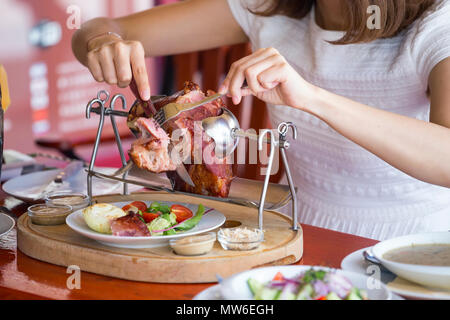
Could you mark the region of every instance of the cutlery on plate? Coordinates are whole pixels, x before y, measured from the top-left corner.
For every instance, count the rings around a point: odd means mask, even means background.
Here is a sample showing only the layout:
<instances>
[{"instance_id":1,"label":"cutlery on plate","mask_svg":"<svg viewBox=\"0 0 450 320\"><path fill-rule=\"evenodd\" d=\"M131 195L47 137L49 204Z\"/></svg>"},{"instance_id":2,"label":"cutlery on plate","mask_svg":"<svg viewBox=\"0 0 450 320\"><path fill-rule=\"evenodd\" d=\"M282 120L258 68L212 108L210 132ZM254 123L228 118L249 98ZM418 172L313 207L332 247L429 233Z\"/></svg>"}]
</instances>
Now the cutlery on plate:
<instances>
[{"instance_id":1,"label":"cutlery on plate","mask_svg":"<svg viewBox=\"0 0 450 320\"><path fill-rule=\"evenodd\" d=\"M381 271L388 273L392 273L391 271L384 267L380 261L371 253L370 249L368 249L363 251L363 256L365 260L380 267Z\"/></svg>"},{"instance_id":2,"label":"cutlery on plate","mask_svg":"<svg viewBox=\"0 0 450 320\"><path fill-rule=\"evenodd\" d=\"M43 186L40 192L38 197L35 198L37 199L43 198L47 194L56 190L61 187L63 183L73 176L77 174L84 166L84 162L76 160L68 164L65 168L58 172L50 182Z\"/></svg>"}]
</instances>

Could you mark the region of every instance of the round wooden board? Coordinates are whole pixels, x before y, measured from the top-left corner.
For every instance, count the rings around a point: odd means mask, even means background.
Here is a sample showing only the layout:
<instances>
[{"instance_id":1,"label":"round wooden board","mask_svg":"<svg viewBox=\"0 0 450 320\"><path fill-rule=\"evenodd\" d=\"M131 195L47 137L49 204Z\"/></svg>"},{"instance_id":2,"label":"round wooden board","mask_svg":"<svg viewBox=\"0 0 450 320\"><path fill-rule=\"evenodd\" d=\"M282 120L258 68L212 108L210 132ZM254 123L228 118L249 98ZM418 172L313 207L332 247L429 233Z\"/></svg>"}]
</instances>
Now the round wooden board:
<instances>
[{"instance_id":1,"label":"round wooden board","mask_svg":"<svg viewBox=\"0 0 450 320\"><path fill-rule=\"evenodd\" d=\"M303 233L301 228L297 231L292 230L290 218L281 214L273 212L264 212L264 220L265 240L259 249L251 251L226 251L216 242L213 251L206 255L194 257L186 257L177 255L168 247L141 249L126 249L106 246L85 237L75 232L66 225L54 226L41 226L33 224L25 213L18 219L18 248L25 254L36 259L58 265L67 266L76 265L83 271L124 279L137 281L163 283L209 283L217 281L216 275L227 277L236 273L257 267L272 265L282 265L295 263L301 259L303 252ZM116 195L102 196L93 198L97 202L108 203L126 201L169 201L199 204L214 208L224 214L228 221L239 221L244 226L256 228L258 224L258 210L247 207L182 195L176 195L160 192L132 194L128 196Z\"/></svg>"}]
</instances>

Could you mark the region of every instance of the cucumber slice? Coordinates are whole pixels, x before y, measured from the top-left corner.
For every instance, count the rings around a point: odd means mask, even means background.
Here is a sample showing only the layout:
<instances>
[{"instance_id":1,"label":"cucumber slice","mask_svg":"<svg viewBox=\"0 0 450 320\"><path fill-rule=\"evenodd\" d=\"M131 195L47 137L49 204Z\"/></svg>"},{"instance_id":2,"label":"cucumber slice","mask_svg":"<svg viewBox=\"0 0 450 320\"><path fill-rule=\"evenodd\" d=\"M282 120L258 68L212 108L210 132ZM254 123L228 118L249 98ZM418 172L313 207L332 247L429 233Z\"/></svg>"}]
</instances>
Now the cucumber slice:
<instances>
[{"instance_id":1,"label":"cucumber slice","mask_svg":"<svg viewBox=\"0 0 450 320\"><path fill-rule=\"evenodd\" d=\"M250 278L247 281L247 283L252 294L254 296L259 292L261 291L264 286L263 283L262 283L257 280Z\"/></svg>"},{"instance_id":2,"label":"cucumber slice","mask_svg":"<svg viewBox=\"0 0 450 320\"><path fill-rule=\"evenodd\" d=\"M327 300L342 300L336 293L332 292L331 292L326 296Z\"/></svg>"},{"instance_id":3,"label":"cucumber slice","mask_svg":"<svg viewBox=\"0 0 450 320\"><path fill-rule=\"evenodd\" d=\"M306 300L310 299L314 292L314 289L312 285L310 284L305 284L300 290L297 296L297 300Z\"/></svg>"},{"instance_id":4,"label":"cucumber slice","mask_svg":"<svg viewBox=\"0 0 450 320\"><path fill-rule=\"evenodd\" d=\"M267 288L263 287L255 296L255 300L277 300L281 293L281 290Z\"/></svg>"}]
</instances>

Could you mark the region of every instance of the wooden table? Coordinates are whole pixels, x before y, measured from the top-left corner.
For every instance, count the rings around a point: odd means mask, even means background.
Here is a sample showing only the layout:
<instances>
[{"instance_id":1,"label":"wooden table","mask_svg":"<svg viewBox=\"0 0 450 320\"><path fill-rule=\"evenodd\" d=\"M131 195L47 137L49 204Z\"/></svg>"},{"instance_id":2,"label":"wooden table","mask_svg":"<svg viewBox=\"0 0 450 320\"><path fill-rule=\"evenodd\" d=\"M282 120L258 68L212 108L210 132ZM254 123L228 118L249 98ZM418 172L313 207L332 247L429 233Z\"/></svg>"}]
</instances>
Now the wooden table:
<instances>
[{"instance_id":1,"label":"wooden table","mask_svg":"<svg viewBox=\"0 0 450 320\"><path fill-rule=\"evenodd\" d=\"M71 275L65 268L38 261L28 257L21 252L17 250L16 239L16 229L0 239L0 300L9 299L65 299L88 300L92 299L101 300L105 299L124 300L136 299L165 300L189 300L203 290L215 284L197 284L193 285L179 284L158 284L127 281L84 272L81 273L81 289L68 289L67 284L68 279ZM374 245L377 241L305 225L302 225L304 233L304 255L298 265L318 265L339 268L342 260L345 256L359 249ZM25 204L20 204L11 210L18 215L27 210ZM0 191L0 203L12 200Z\"/></svg>"}]
</instances>

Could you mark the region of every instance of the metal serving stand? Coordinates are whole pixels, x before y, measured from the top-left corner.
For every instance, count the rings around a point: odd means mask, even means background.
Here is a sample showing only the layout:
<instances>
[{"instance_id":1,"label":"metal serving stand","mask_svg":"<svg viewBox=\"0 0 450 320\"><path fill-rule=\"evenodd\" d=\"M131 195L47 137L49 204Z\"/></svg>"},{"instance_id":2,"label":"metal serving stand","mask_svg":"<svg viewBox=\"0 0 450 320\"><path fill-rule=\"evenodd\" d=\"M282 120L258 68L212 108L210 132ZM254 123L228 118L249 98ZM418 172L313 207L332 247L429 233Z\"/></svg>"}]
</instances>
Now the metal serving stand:
<instances>
[{"instance_id":1,"label":"metal serving stand","mask_svg":"<svg viewBox=\"0 0 450 320\"><path fill-rule=\"evenodd\" d=\"M118 181L123 183L123 195L129 195L128 185L132 184L159 191L187 195L224 202L232 203L250 207L258 208L258 217L259 229L263 230L263 210L276 210L292 202L292 230L299 230L297 214L297 202L296 191L288 162L286 151L290 146L288 139L288 134L291 128L293 135L293 139L297 140L297 129L291 122L284 122L279 125L277 130L264 129L259 135L246 134L246 138L258 141L258 150L262 152L264 143L270 144L270 152L264 182L256 181L237 178L232 183L229 198L222 198L175 191L172 186L160 182L164 180L160 175L152 174L133 166L131 160L127 163L115 117L128 117L129 112L116 109L117 101L121 101L122 110L127 110L126 98L121 94L117 94L110 99L110 95L106 90L98 91L97 97L89 102L86 109L86 118L90 119L92 113L98 114L100 118L98 128L91 159L87 173L87 193L92 204L93 197L93 177L110 180ZM122 165L121 169L112 174L105 174L95 170L95 166L106 116L110 118ZM277 146L279 146L289 185L287 187L269 182ZM260 191L259 201L241 197L244 189L248 189L249 185ZM268 192L276 194L277 199L268 203ZM233 183L239 192L233 192ZM230 134L234 136L233 130ZM129 173L135 172L135 175Z\"/></svg>"}]
</instances>

